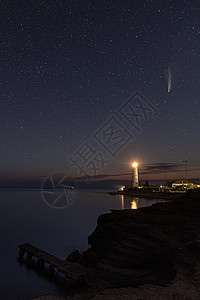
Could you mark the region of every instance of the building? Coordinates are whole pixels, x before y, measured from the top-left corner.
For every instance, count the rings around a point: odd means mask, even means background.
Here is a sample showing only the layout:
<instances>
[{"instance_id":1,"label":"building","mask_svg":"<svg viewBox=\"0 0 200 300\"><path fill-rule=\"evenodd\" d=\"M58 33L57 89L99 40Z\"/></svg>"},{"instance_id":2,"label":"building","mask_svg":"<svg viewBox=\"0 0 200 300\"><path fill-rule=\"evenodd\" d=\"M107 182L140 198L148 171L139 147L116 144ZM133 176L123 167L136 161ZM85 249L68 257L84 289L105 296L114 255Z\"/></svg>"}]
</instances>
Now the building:
<instances>
[{"instance_id":1,"label":"building","mask_svg":"<svg viewBox=\"0 0 200 300\"><path fill-rule=\"evenodd\" d=\"M187 180L179 180L172 183L172 188L176 188L177 190L177 188L192 189L194 186L195 185Z\"/></svg>"},{"instance_id":2,"label":"building","mask_svg":"<svg viewBox=\"0 0 200 300\"><path fill-rule=\"evenodd\" d=\"M138 188L138 180L139 182L138 177L138 163L134 162L132 165L132 188Z\"/></svg>"}]
</instances>

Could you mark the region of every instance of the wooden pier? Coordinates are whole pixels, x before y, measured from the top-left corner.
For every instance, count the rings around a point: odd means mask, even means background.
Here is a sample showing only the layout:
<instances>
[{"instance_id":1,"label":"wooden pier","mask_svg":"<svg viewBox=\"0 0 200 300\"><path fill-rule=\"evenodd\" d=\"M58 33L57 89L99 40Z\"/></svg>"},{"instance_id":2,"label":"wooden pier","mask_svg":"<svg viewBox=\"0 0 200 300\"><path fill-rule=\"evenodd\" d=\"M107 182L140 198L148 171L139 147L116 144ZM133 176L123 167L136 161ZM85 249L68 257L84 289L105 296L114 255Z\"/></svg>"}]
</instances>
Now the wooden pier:
<instances>
[{"instance_id":1,"label":"wooden pier","mask_svg":"<svg viewBox=\"0 0 200 300\"><path fill-rule=\"evenodd\" d=\"M37 260L38 266L43 267L46 262L49 266L49 270L52 274L56 270L66 276L72 278L76 280L86 280L87 276L87 273L86 268L77 263L72 263L65 261L46 252L28 243L20 245L17 246L20 248L19 252L19 256L20 258L24 257L25 251L27 254L27 258L30 259L34 256Z\"/></svg>"}]
</instances>

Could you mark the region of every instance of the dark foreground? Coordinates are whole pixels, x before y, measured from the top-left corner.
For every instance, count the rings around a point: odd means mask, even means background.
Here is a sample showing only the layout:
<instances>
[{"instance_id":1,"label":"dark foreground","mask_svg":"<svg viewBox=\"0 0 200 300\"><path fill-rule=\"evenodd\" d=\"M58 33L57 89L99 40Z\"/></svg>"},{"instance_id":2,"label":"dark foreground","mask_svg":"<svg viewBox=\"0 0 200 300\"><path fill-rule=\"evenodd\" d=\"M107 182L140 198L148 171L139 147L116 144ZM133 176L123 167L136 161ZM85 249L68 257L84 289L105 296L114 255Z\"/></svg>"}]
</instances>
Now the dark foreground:
<instances>
[{"instance_id":1,"label":"dark foreground","mask_svg":"<svg viewBox=\"0 0 200 300\"><path fill-rule=\"evenodd\" d=\"M136 210L130 210L112 211L111 213L102 215L98 218L96 229L88 239L91 248L81 254L76 251L68 257L68 261L78 261L89 269L88 288L87 292L72 295L67 297L67 299L81 300L90 299L156 299L160 300L167 299L200 299L200 198L197 194L195 198L187 196L187 198L179 199L166 203L158 203L150 207L143 208ZM51 296L46 296L38 299L51 300L58 299Z\"/></svg>"},{"instance_id":2,"label":"dark foreground","mask_svg":"<svg viewBox=\"0 0 200 300\"><path fill-rule=\"evenodd\" d=\"M88 283L89 289L87 293L83 295L74 295L68 299L87 299L91 297L94 299L200 299L200 199L196 199L179 199L167 203L157 204L151 207L143 208L136 210L112 211L112 213L101 215L98 219L96 229L88 239L91 248L81 255L70 255L69 260L77 260L84 265L91 269Z\"/></svg>"}]
</instances>

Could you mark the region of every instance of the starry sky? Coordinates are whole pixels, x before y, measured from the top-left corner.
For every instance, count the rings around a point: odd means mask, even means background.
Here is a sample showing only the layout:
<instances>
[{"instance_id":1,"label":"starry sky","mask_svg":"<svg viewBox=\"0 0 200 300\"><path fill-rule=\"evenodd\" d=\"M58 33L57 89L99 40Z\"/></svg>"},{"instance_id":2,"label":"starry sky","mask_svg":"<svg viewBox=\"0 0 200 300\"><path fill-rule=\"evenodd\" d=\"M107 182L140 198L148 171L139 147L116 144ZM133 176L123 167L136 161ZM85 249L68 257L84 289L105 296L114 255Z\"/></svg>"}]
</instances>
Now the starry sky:
<instances>
[{"instance_id":1,"label":"starry sky","mask_svg":"<svg viewBox=\"0 0 200 300\"><path fill-rule=\"evenodd\" d=\"M109 1L45 0L41 1L25 0L14 1L2 0L0 4L1 25L0 30L0 148L0 179L23 180L33 178L39 179L54 173L64 173L77 178L97 178L106 179L106 173L113 179L116 174L126 177L130 169L130 163L135 160L139 161L142 179L156 179L163 178L165 172L170 171L169 178L184 177L185 164L184 160L188 161L188 178L199 178L200 166L199 150L200 146L199 130L200 92L200 1L181 0L155 1L148 0L134 1ZM137 113L137 117L129 118L124 109L127 103L132 105L132 112ZM169 69L171 77L171 89L168 93ZM143 112L139 107L140 103L143 107Z\"/></svg>"}]
</instances>

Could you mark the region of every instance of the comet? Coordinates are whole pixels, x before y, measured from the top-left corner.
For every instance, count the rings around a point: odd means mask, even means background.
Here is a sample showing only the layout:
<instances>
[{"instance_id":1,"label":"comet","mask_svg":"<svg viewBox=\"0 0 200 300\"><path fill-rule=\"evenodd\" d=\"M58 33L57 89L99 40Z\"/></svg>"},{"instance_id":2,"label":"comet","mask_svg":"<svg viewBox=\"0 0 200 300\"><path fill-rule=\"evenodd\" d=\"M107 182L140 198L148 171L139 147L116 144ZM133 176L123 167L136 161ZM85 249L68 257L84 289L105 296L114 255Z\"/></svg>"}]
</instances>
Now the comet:
<instances>
[{"instance_id":1,"label":"comet","mask_svg":"<svg viewBox=\"0 0 200 300\"><path fill-rule=\"evenodd\" d=\"M168 94L171 90L171 84L172 78L171 69L169 65L167 74L168 88Z\"/></svg>"}]
</instances>

